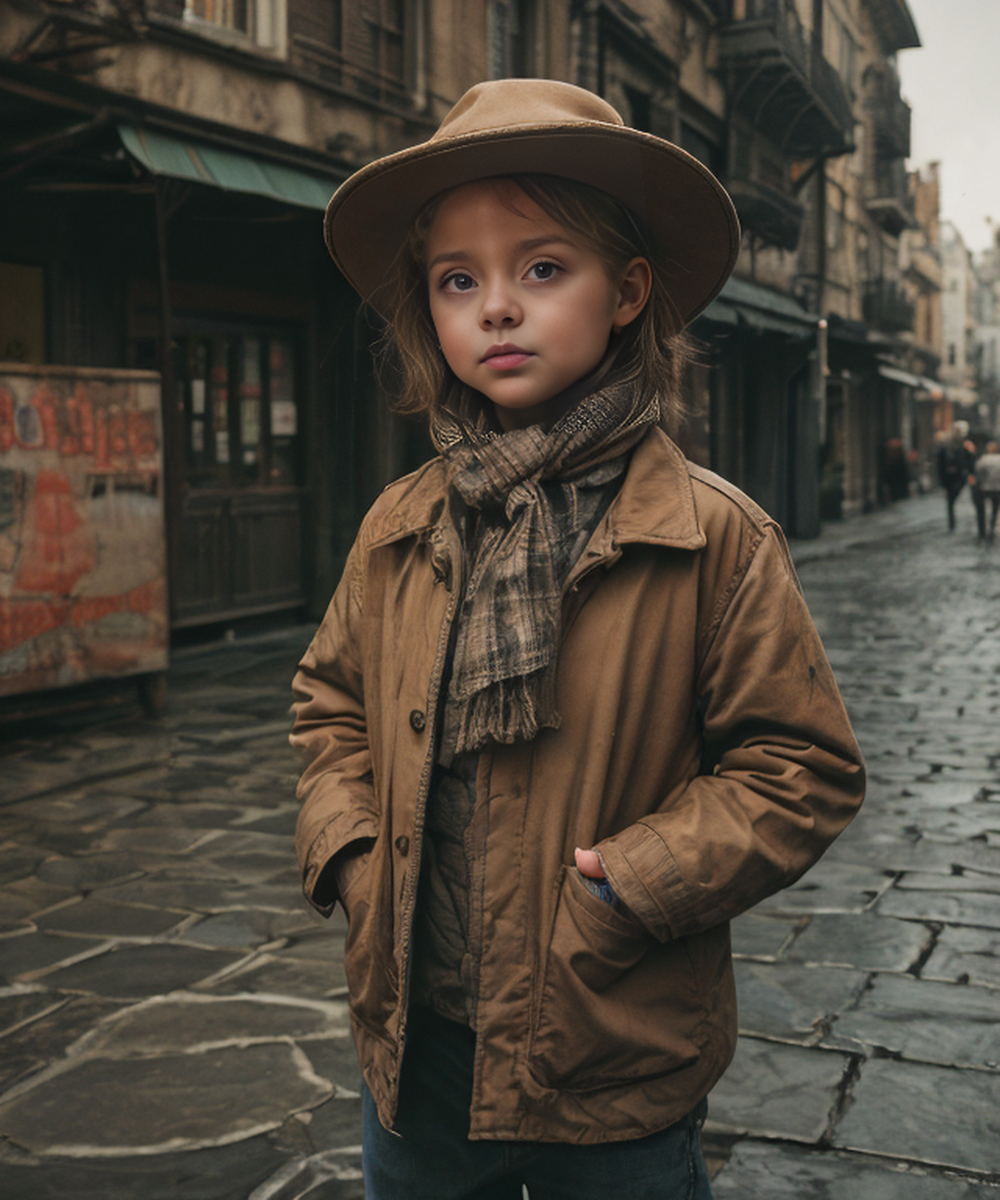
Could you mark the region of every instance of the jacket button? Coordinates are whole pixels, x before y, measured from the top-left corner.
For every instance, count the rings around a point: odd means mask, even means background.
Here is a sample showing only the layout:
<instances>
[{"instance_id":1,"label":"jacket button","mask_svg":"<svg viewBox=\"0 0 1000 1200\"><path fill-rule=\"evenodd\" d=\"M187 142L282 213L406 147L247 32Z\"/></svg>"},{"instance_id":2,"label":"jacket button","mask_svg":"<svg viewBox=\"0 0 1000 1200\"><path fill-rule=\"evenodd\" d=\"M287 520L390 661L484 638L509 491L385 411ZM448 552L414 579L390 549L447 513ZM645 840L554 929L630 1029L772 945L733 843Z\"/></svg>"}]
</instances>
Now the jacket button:
<instances>
[{"instance_id":1,"label":"jacket button","mask_svg":"<svg viewBox=\"0 0 1000 1200\"><path fill-rule=\"evenodd\" d=\"M426 714L421 710L416 709L410 712L409 722L413 730L419 733L425 729L426 725Z\"/></svg>"},{"instance_id":2,"label":"jacket button","mask_svg":"<svg viewBox=\"0 0 1000 1200\"><path fill-rule=\"evenodd\" d=\"M409 846L409 838L405 835L400 835L395 840L394 844L401 855L405 856L408 854Z\"/></svg>"}]
</instances>

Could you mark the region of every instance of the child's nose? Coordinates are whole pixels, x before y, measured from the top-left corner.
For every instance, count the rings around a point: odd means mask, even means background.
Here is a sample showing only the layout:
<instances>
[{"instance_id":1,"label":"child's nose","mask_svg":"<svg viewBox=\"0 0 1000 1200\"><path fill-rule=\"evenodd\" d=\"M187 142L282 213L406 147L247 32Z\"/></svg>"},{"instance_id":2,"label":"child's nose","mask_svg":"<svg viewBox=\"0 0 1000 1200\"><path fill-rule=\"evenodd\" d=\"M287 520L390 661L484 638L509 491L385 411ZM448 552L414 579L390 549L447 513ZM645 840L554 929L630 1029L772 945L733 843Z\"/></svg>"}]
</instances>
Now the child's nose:
<instances>
[{"instance_id":1,"label":"child's nose","mask_svg":"<svg viewBox=\"0 0 1000 1200\"><path fill-rule=\"evenodd\" d=\"M511 327L519 323L522 315L520 307L510 288L502 282L498 281L487 286L482 293L482 304L480 312L480 321L483 328Z\"/></svg>"}]
</instances>

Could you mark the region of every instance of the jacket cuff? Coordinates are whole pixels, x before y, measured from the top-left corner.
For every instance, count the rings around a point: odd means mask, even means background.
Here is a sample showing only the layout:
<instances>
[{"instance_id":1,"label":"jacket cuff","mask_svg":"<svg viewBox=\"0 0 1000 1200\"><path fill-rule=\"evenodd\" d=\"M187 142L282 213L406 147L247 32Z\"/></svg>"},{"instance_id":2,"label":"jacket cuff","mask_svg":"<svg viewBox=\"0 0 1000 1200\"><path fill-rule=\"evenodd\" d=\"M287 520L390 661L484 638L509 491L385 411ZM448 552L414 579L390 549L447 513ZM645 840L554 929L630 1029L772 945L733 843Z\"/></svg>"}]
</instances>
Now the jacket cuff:
<instances>
[{"instance_id":1,"label":"jacket cuff","mask_svg":"<svg viewBox=\"0 0 1000 1200\"><path fill-rule=\"evenodd\" d=\"M640 822L601 842L595 847L607 878L616 894L640 923L659 941L665 942L715 922L721 918L705 920L705 913L699 913L695 891L683 879L668 845L651 827Z\"/></svg>"},{"instance_id":2,"label":"jacket cuff","mask_svg":"<svg viewBox=\"0 0 1000 1200\"><path fill-rule=\"evenodd\" d=\"M329 872L324 876L325 869L342 849L359 840L374 841L378 832L377 825L372 819L356 822L350 829L345 828L343 823L324 828L309 847L302 870L302 887L305 898L312 908L326 918L331 916L340 894L336 888L334 872ZM323 875L323 885L319 894L315 894L319 881Z\"/></svg>"}]
</instances>

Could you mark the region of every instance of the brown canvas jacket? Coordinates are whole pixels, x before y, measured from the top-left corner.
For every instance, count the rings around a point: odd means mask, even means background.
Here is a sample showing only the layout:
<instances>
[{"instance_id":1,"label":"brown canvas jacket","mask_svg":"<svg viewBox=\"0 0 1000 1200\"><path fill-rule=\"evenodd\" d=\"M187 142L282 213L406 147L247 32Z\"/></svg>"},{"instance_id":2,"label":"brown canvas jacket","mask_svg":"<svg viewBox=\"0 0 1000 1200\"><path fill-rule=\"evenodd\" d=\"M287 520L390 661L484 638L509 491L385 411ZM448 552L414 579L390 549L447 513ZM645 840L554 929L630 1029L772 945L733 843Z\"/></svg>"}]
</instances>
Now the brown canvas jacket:
<instances>
[{"instance_id":1,"label":"brown canvas jacket","mask_svg":"<svg viewBox=\"0 0 1000 1200\"><path fill-rule=\"evenodd\" d=\"M474 834L486 851L476 866L471 914L482 926L471 1137L596 1142L634 1138L668 1126L691 1110L723 1073L736 1047L736 1008L728 920L802 875L850 820L863 799L864 771L853 733L778 527L741 492L689 462L661 432L652 431L634 452L623 486L566 581L558 678L559 726L526 743L493 747L480 756ZM364 521L341 583L292 684L298 696L291 740L309 760L301 779L297 845L307 897L331 857L360 838L373 839L372 850L339 897L350 918L344 958L357 1050L383 1124L393 1124L406 1019L409 955L442 672L462 571L460 543L447 512L445 466L436 460L385 490ZM630 911L624 915L587 890L572 864L575 846L597 848L612 887Z\"/></svg>"}]
</instances>

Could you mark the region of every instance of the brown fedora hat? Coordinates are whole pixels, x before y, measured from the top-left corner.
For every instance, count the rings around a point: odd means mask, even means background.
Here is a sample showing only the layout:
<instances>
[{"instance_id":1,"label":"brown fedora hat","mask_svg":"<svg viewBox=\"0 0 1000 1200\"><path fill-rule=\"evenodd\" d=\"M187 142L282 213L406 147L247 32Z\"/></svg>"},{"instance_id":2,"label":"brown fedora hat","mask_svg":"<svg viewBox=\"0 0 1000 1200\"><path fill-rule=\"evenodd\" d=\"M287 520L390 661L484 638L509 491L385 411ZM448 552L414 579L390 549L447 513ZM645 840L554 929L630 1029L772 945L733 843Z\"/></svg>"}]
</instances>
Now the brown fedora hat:
<instances>
[{"instance_id":1,"label":"brown fedora hat","mask_svg":"<svg viewBox=\"0 0 1000 1200\"><path fill-rule=\"evenodd\" d=\"M345 181L330 200L325 219L325 239L336 264L363 298L378 307L376 296L409 229L424 205L439 193L475 180L517 173L549 174L588 184L615 197L647 225L653 239L657 262L685 325L704 309L720 291L736 263L740 241L739 224L731 198L713 174L693 156L661 138L626 127L615 109L596 95L570 84L546 79L507 79L477 84L463 95L428 141L372 162Z\"/></svg>"}]
</instances>

